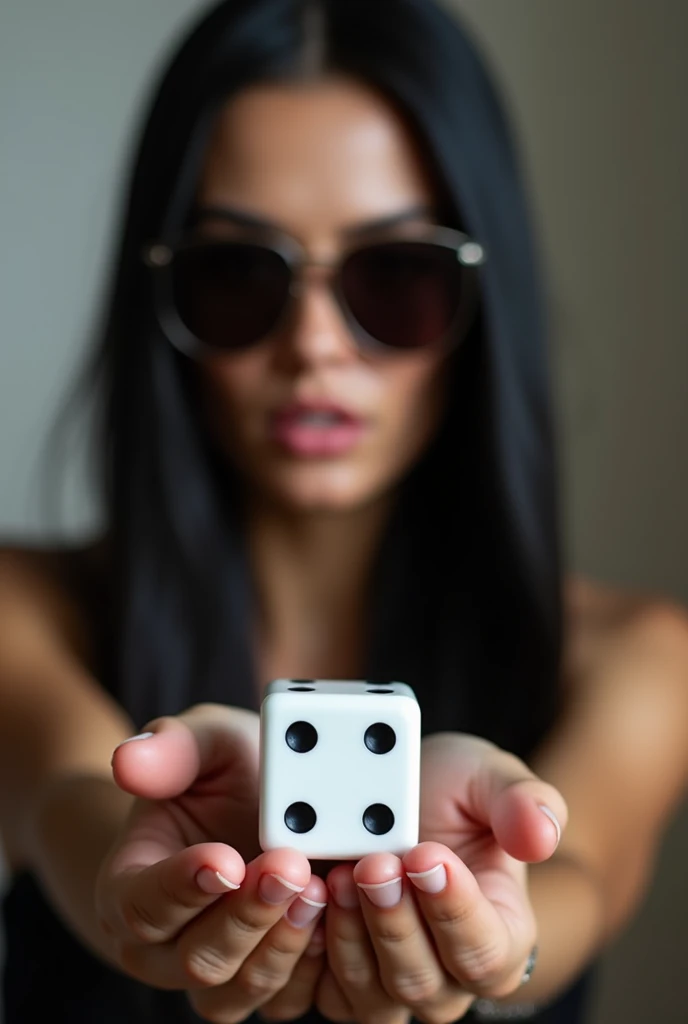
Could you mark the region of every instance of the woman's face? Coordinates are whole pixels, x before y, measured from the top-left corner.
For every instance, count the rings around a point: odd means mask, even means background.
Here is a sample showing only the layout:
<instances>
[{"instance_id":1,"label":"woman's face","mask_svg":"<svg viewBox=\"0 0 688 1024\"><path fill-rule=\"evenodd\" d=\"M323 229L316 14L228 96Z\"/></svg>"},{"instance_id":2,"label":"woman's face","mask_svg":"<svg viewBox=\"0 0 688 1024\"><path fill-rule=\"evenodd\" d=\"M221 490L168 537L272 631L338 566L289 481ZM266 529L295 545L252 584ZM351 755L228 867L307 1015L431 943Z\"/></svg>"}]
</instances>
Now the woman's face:
<instances>
[{"instance_id":1,"label":"woman's face","mask_svg":"<svg viewBox=\"0 0 688 1024\"><path fill-rule=\"evenodd\" d=\"M383 353L360 349L330 290L327 269L308 267L288 317L273 334L254 347L229 354L203 355L200 367L204 402L212 432L255 495L298 513L353 510L381 497L403 476L427 446L443 413L443 353L436 349ZM380 222L391 222L383 230L385 238L405 237L432 222L436 199L429 174L402 119L375 93L352 81L331 78L320 83L253 87L229 102L221 114L208 151L200 183L199 204L241 213L297 240L313 262L333 261L348 247L380 233ZM264 241L266 229L252 226L236 221L202 220L196 234Z\"/></svg>"}]
</instances>

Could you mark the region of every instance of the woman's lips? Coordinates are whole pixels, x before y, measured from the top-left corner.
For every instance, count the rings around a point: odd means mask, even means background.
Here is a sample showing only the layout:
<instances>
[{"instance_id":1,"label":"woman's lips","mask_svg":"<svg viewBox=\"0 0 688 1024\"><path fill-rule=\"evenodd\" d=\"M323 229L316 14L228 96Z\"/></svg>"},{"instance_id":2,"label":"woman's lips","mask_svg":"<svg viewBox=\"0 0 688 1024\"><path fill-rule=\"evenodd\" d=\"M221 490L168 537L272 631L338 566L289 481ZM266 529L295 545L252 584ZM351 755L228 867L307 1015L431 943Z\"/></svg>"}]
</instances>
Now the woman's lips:
<instances>
[{"instance_id":1,"label":"woman's lips","mask_svg":"<svg viewBox=\"0 0 688 1024\"><path fill-rule=\"evenodd\" d=\"M300 403L283 406L272 417L270 427L271 438L284 450L295 456L305 458L319 458L346 454L358 444L367 428L366 422L342 407L328 402Z\"/></svg>"}]
</instances>

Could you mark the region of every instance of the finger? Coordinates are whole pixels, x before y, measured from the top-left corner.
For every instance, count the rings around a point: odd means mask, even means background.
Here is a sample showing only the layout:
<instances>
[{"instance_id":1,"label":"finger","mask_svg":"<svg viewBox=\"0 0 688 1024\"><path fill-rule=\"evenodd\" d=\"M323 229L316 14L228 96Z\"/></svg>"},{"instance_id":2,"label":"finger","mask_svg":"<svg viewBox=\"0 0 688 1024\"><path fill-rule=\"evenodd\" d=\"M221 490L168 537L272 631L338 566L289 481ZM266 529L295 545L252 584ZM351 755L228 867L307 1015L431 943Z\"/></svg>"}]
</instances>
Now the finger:
<instances>
[{"instance_id":1,"label":"finger","mask_svg":"<svg viewBox=\"0 0 688 1024\"><path fill-rule=\"evenodd\" d=\"M535 918L526 899L519 913L504 915L482 892L475 877L463 862L446 847L437 843L427 842L419 845L403 858L404 868L415 889L415 897L432 935L440 959L448 973L471 993L497 998L508 994L517 987L536 936Z\"/></svg>"},{"instance_id":2,"label":"finger","mask_svg":"<svg viewBox=\"0 0 688 1024\"><path fill-rule=\"evenodd\" d=\"M385 990L394 1002L410 1009L415 1017L438 1024L449 1024L465 1014L474 998L446 973L429 937L421 914L414 900L412 884L405 876L400 858L385 854L375 854L362 859L354 868L354 879L363 895L361 901L362 911L377 957L378 966Z\"/></svg>"},{"instance_id":3,"label":"finger","mask_svg":"<svg viewBox=\"0 0 688 1024\"><path fill-rule=\"evenodd\" d=\"M121 941L115 944L115 959L127 973L147 984L158 988L192 990L223 984L234 976L244 961L310 881L310 871L307 859L296 850L276 850L260 856L248 866L242 887L219 898L188 925L176 939L163 944L144 944L138 941ZM279 903L276 898L280 895L284 897Z\"/></svg>"},{"instance_id":4,"label":"finger","mask_svg":"<svg viewBox=\"0 0 688 1024\"><path fill-rule=\"evenodd\" d=\"M490 804L490 822L496 840L509 855L521 861L535 863L548 859L556 851L568 819L566 804L557 790L537 779L508 782L503 778L492 780L492 791L488 797Z\"/></svg>"},{"instance_id":5,"label":"finger","mask_svg":"<svg viewBox=\"0 0 688 1024\"><path fill-rule=\"evenodd\" d=\"M437 835L439 831L466 828L466 818L493 831L500 846L516 859L530 863L547 859L555 850L559 837L567 822L567 809L563 797L556 789L537 777L523 761L485 740L470 736L462 736L459 743L455 734L436 734L424 740L421 785L421 833ZM451 781L438 786L438 779Z\"/></svg>"},{"instance_id":6,"label":"finger","mask_svg":"<svg viewBox=\"0 0 688 1024\"><path fill-rule=\"evenodd\" d=\"M356 1020L355 1012L351 1004L344 994L330 967L326 966L320 980L316 995L316 1007L322 1016L336 1024L347 1024Z\"/></svg>"},{"instance_id":7,"label":"finger","mask_svg":"<svg viewBox=\"0 0 688 1024\"><path fill-rule=\"evenodd\" d=\"M322 880L313 877L302 894L293 901L285 914L267 933L256 948L246 957L234 977L225 984L193 992L191 998L195 1009L202 1017L218 1022L234 1022L243 1020L281 994L284 1007L297 1007L299 1016L311 1006L318 977L322 969L324 942L320 946L320 956L305 956L327 900L327 890ZM294 975L301 963L301 967L295 982Z\"/></svg>"},{"instance_id":8,"label":"finger","mask_svg":"<svg viewBox=\"0 0 688 1024\"><path fill-rule=\"evenodd\" d=\"M275 996L260 1007L259 1015L267 1021L292 1021L304 1016L316 1003L318 986L326 966L325 947L325 929L319 922L313 930L309 929L310 941L293 970L288 982Z\"/></svg>"},{"instance_id":9,"label":"finger","mask_svg":"<svg viewBox=\"0 0 688 1024\"><path fill-rule=\"evenodd\" d=\"M198 778L226 768L231 760L241 755L249 764L255 762L256 778L258 770L258 740L259 720L257 715L243 710L212 705L198 705L175 717L162 717L148 724L140 735L126 740L115 749L112 760L113 775L120 788L134 795L152 800L171 799L184 793Z\"/></svg>"},{"instance_id":10,"label":"finger","mask_svg":"<svg viewBox=\"0 0 688 1024\"><path fill-rule=\"evenodd\" d=\"M359 891L353 878L353 867L347 863L333 869L328 876L327 882L331 897L326 920L328 963L347 1001L352 1005L356 1021L365 1021L374 1017L376 1024L395 1024L406 1015L405 1009L394 1002L383 986L376 955L361 907Z\"/></svg>"},{"instance_id":11,"label":"finger","mask_svg":"<svg viewBox=\"0 0 688 1024\"><path fill-rule=\"evenodd\" d=\"M219 900L186 928L177 942L179 960L188 988L209 988L222 985L234 978L245 961L311 881L310 866L305 856L296 850L272 850L260 856L248 866L242 887Z\"/></svg>"},{"instance_id":12,"label":"finger","mask_svg":"<svg viewBox=\"0 0 688 1024\"><path fill-rule=\"evenodd\" d=\"M520 861L539 862L547 859L555 852L568 819L567 806L559 791L534 775L520 759L495 747L491 756L483 759L473 786L469 788L470 800L466 811L475 821L489 824L499 845L511 856Z\"/></svg>"},{"instance_id":13,"label":"finger","mask_svg":"<svg viewBox=\"0 0 688 1024\"><path fill-rule=\"evenodd\" d=\"M237 852L222 843L207 843L193 846L149 866L138 869L133 859L138 851L127 847L125 860L113 861L108 882L98 886L98 911L106 931L121 938L146 944L165 943L174 937L192 920L221 896L240 887L245 877L245 864Z\"/></svg>"}]
</instances>

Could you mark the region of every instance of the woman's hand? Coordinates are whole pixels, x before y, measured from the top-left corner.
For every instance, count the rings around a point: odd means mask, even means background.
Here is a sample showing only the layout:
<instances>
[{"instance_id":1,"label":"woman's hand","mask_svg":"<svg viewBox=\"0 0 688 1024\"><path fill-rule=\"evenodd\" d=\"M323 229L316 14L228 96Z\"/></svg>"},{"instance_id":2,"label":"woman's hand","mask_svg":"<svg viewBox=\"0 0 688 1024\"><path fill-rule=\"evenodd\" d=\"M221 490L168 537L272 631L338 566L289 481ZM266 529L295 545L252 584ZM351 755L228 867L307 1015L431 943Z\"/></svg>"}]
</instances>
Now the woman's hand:
<instances>
[{"instance_id":1,"label":"woman's hand","mask_svg":"<svg viewBox=\"0 0 688 1024\"><path fill-rule=\"evenodd\" d=\"M372 1019L397 1024L411 1015L434 1024L443 1024L464 1016L476 996L500 999L517 990L536 939L536 924L527 893L527 862L543 861L553 854L567 817L566 805L557 790L536 778L520 760L473 736L441 733L424 741L422 758L421 843L402 859L386 854L368 856L355 865L337 865L327 877L332 898L326 917L328 968L321 980L317 1000L319 1009L333 1020L345 1020L346 1013L362 1023Z\"/></svg>"},{"instance_id":2,"label":"woman's hand","mask_svg":"<svg viewBox=\"0 0 688 1024\"><path fill-rule=\"evenodd\" d=\"M152 735L125 742L114 752L113 771L119 787L138 797L123 832L99 874L96 887L97 910L115 963L129 974L157 988L186 989L197 1012L219 1022L238 1022L278 994L290 980L289 999L296 1017L308 1009L321 967L322 937L314 932L327 899L325 883L312 875L306 857L294 850L275 850L260 855L257 838L259 717L251 712L205 704L174 718L162 718L147 727Z\"/></svg>"}]
</instances>

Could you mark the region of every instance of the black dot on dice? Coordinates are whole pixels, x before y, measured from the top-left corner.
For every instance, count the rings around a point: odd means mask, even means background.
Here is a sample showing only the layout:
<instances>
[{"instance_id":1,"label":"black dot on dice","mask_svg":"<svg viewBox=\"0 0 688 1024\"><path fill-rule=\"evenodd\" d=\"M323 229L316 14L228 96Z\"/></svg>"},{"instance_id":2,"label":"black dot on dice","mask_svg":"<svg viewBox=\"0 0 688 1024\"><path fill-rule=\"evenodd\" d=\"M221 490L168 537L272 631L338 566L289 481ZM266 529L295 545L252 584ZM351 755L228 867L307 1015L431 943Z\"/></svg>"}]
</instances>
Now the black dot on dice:
<instances>
[{"instance_id":1,"label":"black dot on dice","mask_svg":"<svg viewBox=\"0 0 688 1024\"><path fill-rule=\"evenodd\" d=\"M288 745L292 750L298 753L306 753L312 750L316 745L318 741L318 733L314 726L308 722L302 721L298 721L290 725L285 734L285 738Z\"/></svg>"},{"instance_id":2,"label":"black dot on dice","mask_svg":"<svg viewBox=\"0 0 688 1024\"><path fill-rule=\"evenodd\" d=\"M292 832L300 834L307 833L313 829L317 820L317 816L315 811L312 806L305 802L294 802L287 809L284 816L285 823Z\"/></svg>"},{"instance_id":3,"label":"black dot on dice","mask_svg":"<svg viewBox=\"0 0 688 1024\"><path fill-rule=\"evenodd\" d=\"M396 735L394 729L387 724L378 722L370 726L366 731L364 737L364 741L367 748L373 753L382 755L391 751L394 747L396 743Z\"/></svg>"},{"instance_id":4,"label":"black dot on dice","mask_svg":"<svg viewBox=\"0 0 688 1024\"><path fill-rule=\"evenodd\" d=\"M302 692L311 692L315 691L315 687L313 684L313 680L309 679L291 679L288 689L291 691Z\"/></svg>"},{"instance_id":5,"label":"black dot on dice","mask_svg":"<svg viewBox=\"0 0 688 1024\"><path fill-rule=\"evenodd\" d=\"M393 690L388 688L377 687L375 688L370 688L366 691L369 693L380 694L393 694L394 692Z\"/></svg>"},{"instance_id":6,"label":"black dot on dice","mask_svg":"<svg viewBox=\"0 0 688 1024\"><path fill-rule=\"evenodd\" d=\"M369 806L365 811L363 815L363 824L367 831L375 835L383 835L389 833L394 826L395 820L392 810L387 806L383 804L375 804Z\"/></svg>"}]
</instances>

